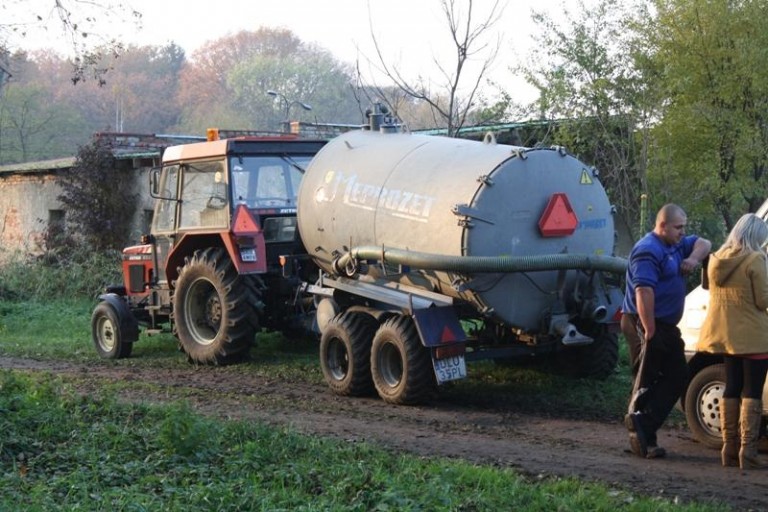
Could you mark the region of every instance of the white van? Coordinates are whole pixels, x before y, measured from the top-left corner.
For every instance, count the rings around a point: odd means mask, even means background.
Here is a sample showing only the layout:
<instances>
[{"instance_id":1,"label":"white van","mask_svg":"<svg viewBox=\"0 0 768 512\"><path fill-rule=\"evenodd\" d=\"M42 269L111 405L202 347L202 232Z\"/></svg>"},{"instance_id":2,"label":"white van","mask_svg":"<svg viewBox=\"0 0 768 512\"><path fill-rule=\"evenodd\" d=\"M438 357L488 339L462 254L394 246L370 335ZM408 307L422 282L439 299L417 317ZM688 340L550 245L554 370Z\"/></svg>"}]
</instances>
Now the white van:
<instances>
[{"instance_id":1,"label":"white van","mask_svg":"<svg viewBox=\"0 0 768 512\"><path fill-rule=\"evenodd\" d=\"M709 292L698 286L686 296L684 314L678 326L682 332L689 369L689 383L681 399L681 406L685 413L688 424L694 438L703 444L715 448L720 448L722 444L719 409L725 383L725 371L721 356L696 352L695 348L699 335L699 331L706 315L709 297ZM763 393L763 435L765 432L765 419L768 413L768 380ZM758 210L757 215L764 219L768 219L768 199Z\"/></svg>"}]
</instances>

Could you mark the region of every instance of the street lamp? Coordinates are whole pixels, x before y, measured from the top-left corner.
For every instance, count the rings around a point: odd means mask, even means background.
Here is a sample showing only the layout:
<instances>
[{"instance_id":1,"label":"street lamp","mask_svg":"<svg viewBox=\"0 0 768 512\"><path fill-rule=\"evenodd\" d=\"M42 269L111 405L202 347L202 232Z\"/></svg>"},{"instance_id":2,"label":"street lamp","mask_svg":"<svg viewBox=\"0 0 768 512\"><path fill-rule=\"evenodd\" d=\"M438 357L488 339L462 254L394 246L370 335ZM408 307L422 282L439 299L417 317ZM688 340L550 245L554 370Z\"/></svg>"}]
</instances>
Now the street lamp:
<instances>
[{"instance_id":1,"label":"street lamp","mask_svg":"<svg viewBox=\"0 0 768 512\"><path fill-rule=\"evenodd\" d=\"M298 105L303 109L307 111L311 111L312 107L306 103L296 100L290 100L283 94L273 90L268 90L267 93L270 96L274 97L279 98L284 106L284 118L287 123L289 120L290 110L293 105Z\"/></svg>"}]
</instances>

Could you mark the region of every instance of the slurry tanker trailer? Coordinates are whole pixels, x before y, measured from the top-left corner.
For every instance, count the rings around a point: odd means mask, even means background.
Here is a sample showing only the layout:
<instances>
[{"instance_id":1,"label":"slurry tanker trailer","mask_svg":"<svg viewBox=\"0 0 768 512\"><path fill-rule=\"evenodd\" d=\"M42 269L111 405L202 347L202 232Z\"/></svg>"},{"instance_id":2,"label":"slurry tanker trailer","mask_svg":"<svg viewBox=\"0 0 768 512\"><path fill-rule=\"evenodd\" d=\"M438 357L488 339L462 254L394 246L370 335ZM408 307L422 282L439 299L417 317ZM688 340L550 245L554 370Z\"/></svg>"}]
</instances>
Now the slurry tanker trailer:
<instances>
[{"instance_id":1,"label":"slurry tanker trailer","mask_svg":"<svg viewBox=\"0 0 768 512\"><path fill-rule=\"evenodd\" d=\"M316 281L305 283L303 290L313 297L320 336L320 360L326 383L338 395L363 395L375 391L386 402L402 404L422 402L438 385L467 376L467 360L553 357L556 366L573 375L605 378L613 372L618 359L617 328L623 291L620 283L627 261L614 255L614 210L595 171L562 148L529 148L498 144L491 135L480 141L405 133L388 124L384 113L375 111L366 129L347 133L328 142L311 161L301 182L297 202L298 228L305 250L320 270Z\"/></svg>"}]
</instances>

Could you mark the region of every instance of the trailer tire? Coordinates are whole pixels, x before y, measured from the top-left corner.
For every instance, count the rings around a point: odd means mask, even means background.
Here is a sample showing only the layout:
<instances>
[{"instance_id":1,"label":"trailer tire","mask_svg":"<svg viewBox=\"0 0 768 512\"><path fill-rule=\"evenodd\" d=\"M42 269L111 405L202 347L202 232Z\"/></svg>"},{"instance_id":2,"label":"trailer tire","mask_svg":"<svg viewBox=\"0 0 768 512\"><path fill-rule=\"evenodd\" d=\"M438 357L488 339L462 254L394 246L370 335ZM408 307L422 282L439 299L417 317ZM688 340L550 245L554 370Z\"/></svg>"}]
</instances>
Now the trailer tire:
<instances>
[{"instance_id":1,"label":"trailer tire","mask_svg":"<svg viewBox=\"0 0 768 512\"><path fill-rule=\"evenodd\" d=\"M195 251L192 257L185 258L185 265L181 267L172 298L174 319L180 343L191 362L222 364L233 362L240 359L253 345L258 324L255 304L258 300L255 287L246 282L248 277L239 275L224 248L208 248Z\"/></svg>"},{"instance_id":2,"label":"trailer tire","mask_svg":"<svg viewBox=\"0 0 768 512\"><path fill-rule=\"evenodd\" d=\"M558 366L564 374L577 378L587 378L605 380L615 373L619 357L618 335L609 331L605 324L594 324L588 327L578 326L579 330L594 339L592 343L578 347L572 347L559 353Z\"/></svg>"},{"instance_id":3,"label":"trailer tire","mask_svg":"<svg viewBox=\"0 0 768 512\"><path fill-rule=\"evenodd\" d=\"M409 316L398 315L388 319L381 325L374 336L371 351L371 371L374 385L380 397L386 402L394 404L415 404L423 402L434 390L435 382L429 350L422 345L415 324Z\"/></svg>"},{"instance_id":4,"label":"trailer tire","mask_svg":"<svg viewBox=\"0 0 768 512\"><path fill-rule=\"evenodd\" d=\"M719 410L726 381L725 368L724 364L714 364L703 368L691 379L684 396L685 413L688 426L695 440L708 447L718 449L722 447L722 439Z\"/></svg>"},{"instance_id":5,"label":"trailer tire","mask_svg":"<svg viewBox=\"0 0 768 512\"><path fill-rule=\"evenodd\" d=\"M372 316L361 312L342 312L331 319L323 331L320 341L320 361L325 380L335 394L343 396L361 396L371 394L373 387L370 368L371 345L378 323Z\"/></svg>"},{"instance_id":6,"label":"trailer tire","mask_svg":"<svg viewBox=\"0 0 768 512\"><path fill-rule=\"evenodd\" d=\"M106 301L102 301L97 305L92 314L91 322L92 332L92 339L97 352L102 358L109 359L115 359L126 358L130 356L132 351L133 343L126 341L122 331L121 324L118 312L115 308Z\"/></svg>"}]
</instances>

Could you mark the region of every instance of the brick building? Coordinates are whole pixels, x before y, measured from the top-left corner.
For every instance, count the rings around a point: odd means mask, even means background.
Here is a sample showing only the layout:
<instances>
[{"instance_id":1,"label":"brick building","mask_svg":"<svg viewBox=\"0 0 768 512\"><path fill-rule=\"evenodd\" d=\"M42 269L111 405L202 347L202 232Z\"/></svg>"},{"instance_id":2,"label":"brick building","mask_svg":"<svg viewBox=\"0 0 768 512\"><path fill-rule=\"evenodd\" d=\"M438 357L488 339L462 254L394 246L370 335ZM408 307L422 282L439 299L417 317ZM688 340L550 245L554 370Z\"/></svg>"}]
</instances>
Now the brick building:
<instances>
[{"instance_id":1,"label":"brick building","mask_svg":"<svg viewBox=\"0 0 768 512\"><path fill-rule=\"evenodd\" d=\"M58 197L62 193L57 178L70 171L75 163L75 157L0 166L0 262L18 252L31 255L40 255L44 250L45 234L52 225L66 222L66 214ZM139 235L148 231L153 209L153 200L149 194L148 172L151 168L160 165L162 152L166 146L204 140L200 137L192 137L148 134L98 133L93 136L108 144L116 158L118 166L122 169L132 169L139 173L139 178L135 181L140 202L137 206L132 225L131 239L138 239Z\"/></svg>"}]
</instances>

